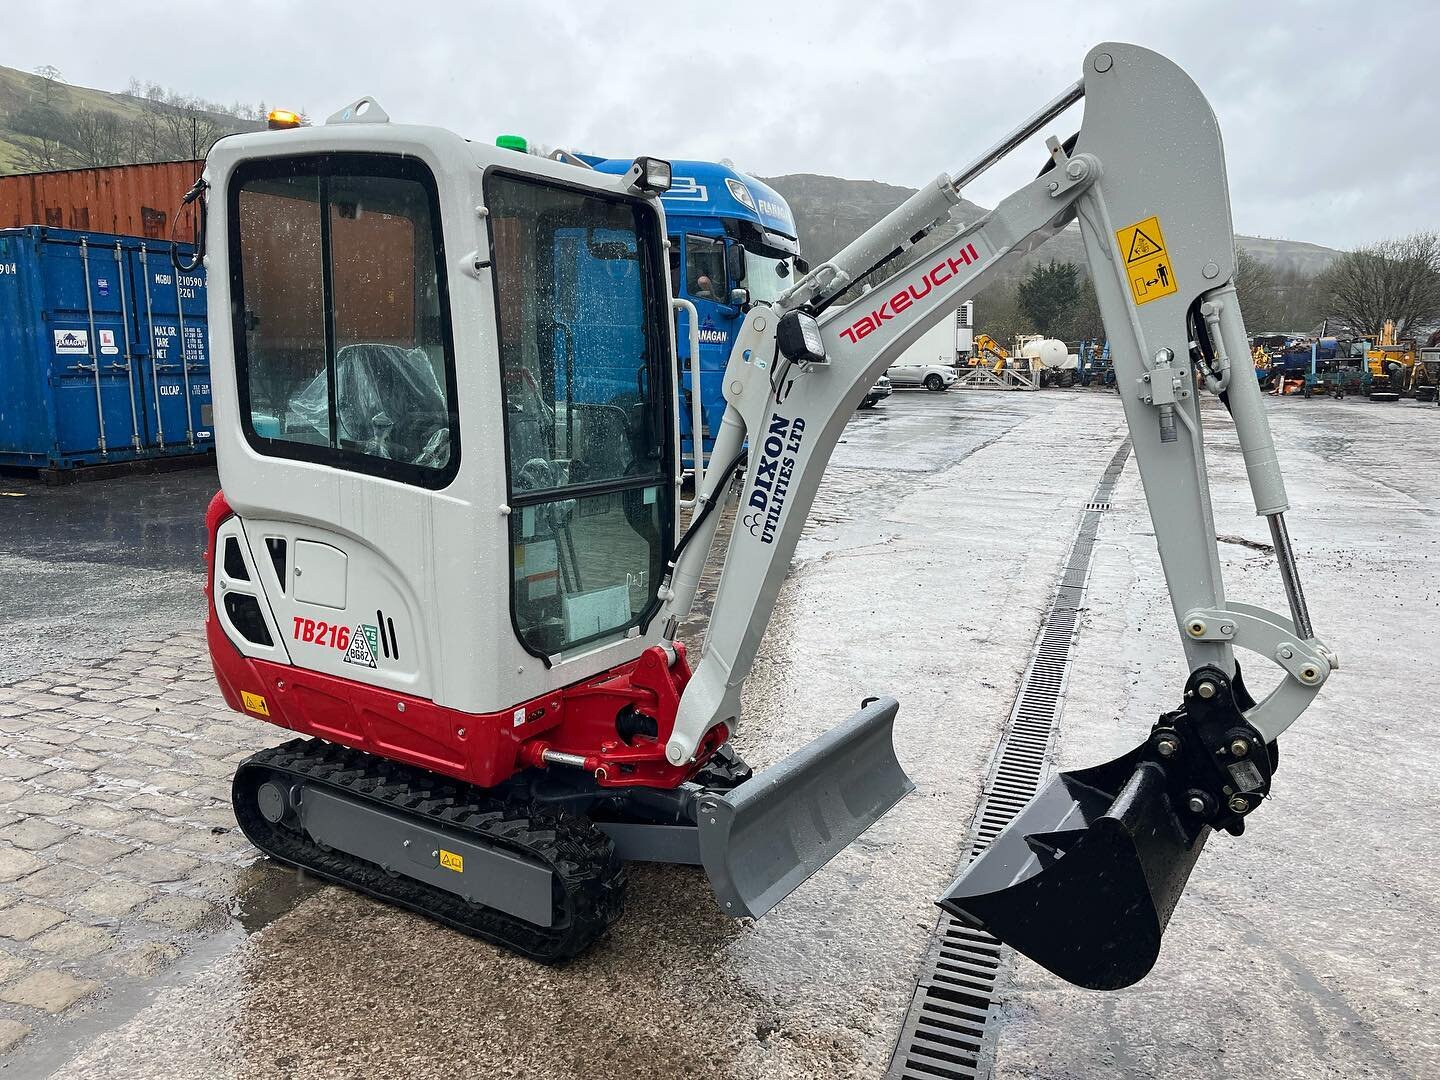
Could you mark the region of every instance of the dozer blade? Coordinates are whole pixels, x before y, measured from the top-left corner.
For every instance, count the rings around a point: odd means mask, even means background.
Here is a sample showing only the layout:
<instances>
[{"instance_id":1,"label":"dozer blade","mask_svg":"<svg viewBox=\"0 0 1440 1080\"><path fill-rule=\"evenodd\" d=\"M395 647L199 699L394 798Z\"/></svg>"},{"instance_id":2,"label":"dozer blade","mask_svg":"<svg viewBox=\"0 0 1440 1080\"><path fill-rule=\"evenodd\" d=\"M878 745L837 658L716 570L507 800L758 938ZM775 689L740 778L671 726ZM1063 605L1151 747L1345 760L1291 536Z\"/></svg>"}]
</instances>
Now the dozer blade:
<instances>
[{"instance_id":1,"label":"dozer blade","mask_svg":"<svg viewBox=\"0 0 1440 1080\"><path fill-rule=\"evenodd\" d=\"M1103 765L1056 775L947 890L939 905L962 922L983 929L1062 978L1083 987L1100 990L1120 989L1141 979L1155 964L1164 930L1211 829L1183 825L1162 766L1146 758L1144 745Z\"/></svg>"},{"instance_id":2,"label":"dozer blade","mask_svg":"<svg viewBox=\"0 0 1440 1080\"><path fill-rule=\"evenodd\" d=\"M697 810L700 857L722 909L734 916L760 917L858 837L915 787L895 757L892 732L899 705L893 698L871 700L845 722L726 793L705 792Z\"/></svg>"}]
</instances>

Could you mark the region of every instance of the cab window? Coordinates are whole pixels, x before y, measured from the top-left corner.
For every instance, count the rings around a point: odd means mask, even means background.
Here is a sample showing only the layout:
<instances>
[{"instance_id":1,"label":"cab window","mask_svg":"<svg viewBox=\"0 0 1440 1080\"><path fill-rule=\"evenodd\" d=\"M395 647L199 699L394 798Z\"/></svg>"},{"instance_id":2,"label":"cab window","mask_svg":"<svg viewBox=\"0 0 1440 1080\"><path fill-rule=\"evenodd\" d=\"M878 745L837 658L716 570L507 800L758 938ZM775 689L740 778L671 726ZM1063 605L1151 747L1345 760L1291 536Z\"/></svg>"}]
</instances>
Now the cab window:
<instances>
[{"instance_id":1,"label":"cab window","mask_svg":"<svg viewBox=\"0 0 1440 1080\"><path fill-rule=\"evenodd\" d=\"M724 303L728 302L728 291L725 262L725 247L723 241L687 233L685 249L686 275L685 279L686 289L690 298Z\"/></svg>"},{"instance_id":2,"label":"cab window","mask_svg":"<svg viewBox=\"0 0 1440 1080\"><path fill-rule=\"evenodd\" d=\"M623 635L653 614L673 520L671 387L663 258L657 220L645 203L492 171L485 184L496 302L508 461L513 624L524 647L547 658Z\"/></svg>"},{"instance_id":3,"label":"cab window","mask_svg":"<svg viewBox=\"0 0 1440 1080\"><path fill-rule=\"evenodd\" d=\"M437 195L430 171L417 161L375 155L337 154L250 162L240 167L231 186L232 291L236 309L235 346L243 428L250 443L263 453L305 459L429 486L442 486L455 475L459 453L455 386Z\"/></svg>"}]
</instances>

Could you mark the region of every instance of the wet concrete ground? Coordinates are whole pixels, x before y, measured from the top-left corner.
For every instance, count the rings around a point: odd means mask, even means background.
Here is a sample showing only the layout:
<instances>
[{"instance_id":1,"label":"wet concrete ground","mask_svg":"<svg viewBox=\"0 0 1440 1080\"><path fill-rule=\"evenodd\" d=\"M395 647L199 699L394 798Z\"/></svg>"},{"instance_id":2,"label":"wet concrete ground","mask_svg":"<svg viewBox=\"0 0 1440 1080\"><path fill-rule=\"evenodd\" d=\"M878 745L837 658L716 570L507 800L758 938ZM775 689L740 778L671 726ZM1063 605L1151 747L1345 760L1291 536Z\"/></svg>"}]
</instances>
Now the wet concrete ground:
<instances>
[{"instance_id":1,"label":"wet concrete ground","mask_svg":"<svg viewBox=\"0 0 1440 1080\"><path fill-rule=\"evenodd\" d=\"M219 486L213 466L55 487L12 477L0 477L0 597L4 598L4 641L0 645L0 685L71 663L91 664L113 656L126 641L160 637L170 630L195 628L204 617L202 589L205 507Z\"/></svg>"},{"instance_id":2,"label":"wet concrete ground","mask_svg":"<svg viewBox=\"0 0 1440 1080\"><path fill-rule=\"evenodd\" d=\"M995 1075L1002 1078L1199 1077L1440 1077L1440 837L1433 824L1440 801L1440 716L1433 669L1440 646L1440 409L1408 402L1386 405L1346 401L1271 401L1269 411L1293 508L1288 518L1317 635L1340 654L1341 667L1294 727L1283 737L1272 799L1251 818L1243 838L1211 837L1172 919L1157 966L1141 985L1110 996L1079 991L1029 963L1016 963L1001 1024ZM1069 768L1105 761L1139 743L1160 709L1169 708L1185 674L1134 465L1123 473L1095 549L1087 611L1060 731L1060 765ZM1256 517L1222 412L1207 413L1208 453L1228 599L1287 611L1274 563L1264 522ZM1257 697L1276 680L1269 662L1241 654L1248 685Z\"/></svg>"},{"instance_id":3,"label":"wet concrete ground","mask_svg":"<svg viewBox=\"0 0 1440 1080\"><path fill-rule=\"evenodd\" d=\"M741 751L762 766L818 734L872 692L901 698L896 747L920 790L761 922L737 924L719 915L698 871L636 867L626 917L603 945L565 968L542 968L419 919L264 863L251 867L243 839L222 829L224 772L251 747L280 742L283 733L226 712L210 682L199 637L199 520L214 474L180 474L42 494L49 502L0 499L0 585L26 580L13 535L71 535L86 575L65 604L27 607L26 637L65 643L79 631L96 587L122 581L128 602L107 605L105 665L89 669L54 643L0 666L0 713L8 739L0 763L21 762L10 802L48 793L76 806L7 816L0 850L40 862L0 887L0 920L22 905L50 907L74 933L94 927L108 937L97 952L72 958L15 938L0 943L0 1070L21 1077L876 1076L884 1071L936 913L930 903L952 876L990 755L1083 504L1122 435L1117 399L1081 393L900 395L851 424L826 481L747 693ZM1436 488L1413 463L1433 458L1440 410L1350 402L1284 402L1272 405L1298 511L1293 520L1318 625L1347 663L1287 743L1276 798L1241 841L1219 838L1207 849L1152 979L1121 995L1082 994L1017 961L1003 1016L996 1073L1001 1076L1423 1075L1436 1073L1434 847L1420 809L1436 806L1436 778L1415 752L1433 748L1435 710L1416 674L1437 645L1435 607ZM1064 763L1091 762L1134 743L1180 682L1179 656L1132 462L1105 523L1061 737ZM201 846L173 881L131 883L127 864L104 864L100 877L151 889L132 909L97 918L63 882L67 842L20 849L4 832L33 819L94 839L130 842L153 863L180 846L160 825ZM183 532L194 502L194 540L109 560L104 518L141 537L146 513L122 509L179 483L157 514ZM1225 543L1234 597L1284 607L1257 550ZM19 983L49 971L88 984L75 1002L52 1014L8 999ZM1224 534L1266 540L1240 490L1216 498ZM81 783L62 743L43 744L35 728L91 741L95 762ZM205 918L167 926L152 914L167 896L204 905ZM1210 440L1217 488L1240 474L1222 434ZM147 776L123 775L140 745L168 757ZM111 960L149 946L154 969L127 975ZM134 814L137 837L96 811ZM142 700L124 715L117 691ZM56 891L31 896L37 877Z\"/></svg>"}]
</instances>

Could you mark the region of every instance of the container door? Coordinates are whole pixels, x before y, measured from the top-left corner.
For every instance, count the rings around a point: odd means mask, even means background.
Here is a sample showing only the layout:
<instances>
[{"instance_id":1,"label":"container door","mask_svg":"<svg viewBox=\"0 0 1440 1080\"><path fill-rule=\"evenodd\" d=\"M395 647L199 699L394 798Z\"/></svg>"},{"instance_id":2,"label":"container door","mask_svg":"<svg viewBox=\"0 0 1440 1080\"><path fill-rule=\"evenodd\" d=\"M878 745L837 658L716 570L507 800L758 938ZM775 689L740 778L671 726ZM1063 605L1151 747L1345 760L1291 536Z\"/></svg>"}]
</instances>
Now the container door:
<instances>
[{"instance_id":1,"label":"container door","mask_svg":"<svg viewBox=\"0 0 1440 1080\"><path fill-rule=\"evenodd\" d=\"M143 404L147 438L153 446L173 450L212 448L213 438L204 268L198 265L193 271L178 271L172 262L168 245L141 242L131 256L134 350L143 393Z\"/></svg>"},{"instance_id":2,"label":"container door","mask_svg":"<svg viewBox=\"0 0 1440 1080\"><path fill-rule=\"evenodd\" d=\"M125 305L124 254L113 237L97 236L72 239L41 238L39 260L43 299L41 351L49 357L50 380L55 401L56 451L71 464L93 464L115 456L132 457L143 451L138 375L130 363Z\"/></svg>"},{"instance_id":3,"label":"container door","mask_svg":"<svg viewBox=\"0 0 1440 1080\"><path fill-rule=\"evenodd\" d=\"M39 302L36 297L38 283L34 269L34 240L27 230L0 231L0 464L43 464L53 446L48 379L48 332L45 340L46 352L37 353L39 336L44 327L38 327Z\"/></svg>"}]
</instances>

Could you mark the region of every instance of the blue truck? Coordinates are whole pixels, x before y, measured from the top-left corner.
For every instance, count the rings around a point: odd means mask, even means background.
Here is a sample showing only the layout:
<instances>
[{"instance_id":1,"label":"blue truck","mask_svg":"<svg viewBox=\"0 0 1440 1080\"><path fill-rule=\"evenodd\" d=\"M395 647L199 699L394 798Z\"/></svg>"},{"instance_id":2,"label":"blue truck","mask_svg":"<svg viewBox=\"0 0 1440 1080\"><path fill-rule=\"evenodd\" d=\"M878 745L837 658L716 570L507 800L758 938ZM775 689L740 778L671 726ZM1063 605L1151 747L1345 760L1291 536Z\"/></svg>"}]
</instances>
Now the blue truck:
<instances>
[{"instance_id":1,"label":"blue truck","mask_svg":"<svg viewBox=\"0 0 1440 1080\"><path fill-rule=\"evenodd\" d=\"M699 321L701 399L704 449L708 455L725 406L721 385L733 338L749 302L774 300L805 270L794 219L786 201L771 187L726 165L705 161L673 160L671 189L662 196L668 227L670 270L675 295L694 303ZM677 319L677 340L681 363L681 441L685 460L693 465L690 396L688 315L682 312ZM631 167L633 159L574 155L597 171L622 175Z\"/></svg>"}]
</instances>

